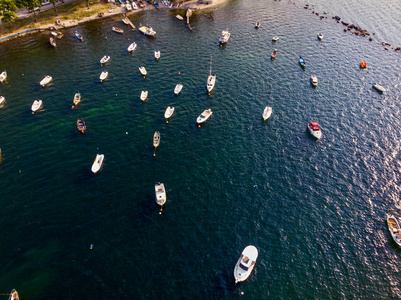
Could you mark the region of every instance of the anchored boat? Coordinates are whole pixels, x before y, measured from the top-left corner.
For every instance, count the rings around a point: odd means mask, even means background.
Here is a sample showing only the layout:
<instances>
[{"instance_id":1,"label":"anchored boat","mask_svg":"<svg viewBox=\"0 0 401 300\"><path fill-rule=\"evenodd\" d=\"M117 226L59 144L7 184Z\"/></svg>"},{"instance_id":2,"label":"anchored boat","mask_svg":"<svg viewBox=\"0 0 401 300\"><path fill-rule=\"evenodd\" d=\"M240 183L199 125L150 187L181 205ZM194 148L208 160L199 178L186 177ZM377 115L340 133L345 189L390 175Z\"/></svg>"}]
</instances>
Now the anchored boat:
<instances>
[{"instance_id":1,"label":"anchored boat","mask_svg":"<svg viewBox=\"0 0 401 300\"><path fill-rule=\"evenodd\" d=\"M147 100L148 96L148 91L142 91L140 97L141 101L144 102Z\"/></svg>"},{"instance_id":2,"label":"anchored boat","mask_svg":"<svg viewBox=\"0 0 401 300\"><path fill-rule=\"evenodd\" d=\"M104 159L105 158L104 154L97 154L95 159L92 165L91 170L95 175L99 170L100 170L103 165Z\"/></svg>"},{"instance_id":3,"label":"anchored boat","mask_svg":"<svg viewBox=\"0 0 401 300\"><path fill-rule=\"evenodd\" d=\"M86 125L83 119L78 119L77 122L77 128L81 133L85 133L86 129Z\"/></svg>"},{"instance_id":4,"label":"anchored boat","mask_svg":"<svg viewBox=\"0 0 401 300\"><path fill-rule=\"evenodd\" d=\"M308 129L311 135L317 139L320 140L322 136L322 133L319 125L318 122L310 122L308 125Z\"/></svg>"},{"instance_id":5,"label":"anchored boat","mask_svg":"<svg viewBox=\"0 0 401 300\"><path fill-rule=\"evenodd\" d=\"M166 119L166 123L168 123L168 121L172 116L174 114L175 108L173 107L168 106L165 111L164 118Z\"/></svg>"},{"instance_id":6,"label":"anchored boat","mask_svg":"<svg viewBox=\"0 0 401 300\"><path fill-rule=\"evenodd\" d=\"M38 99L40 100L34 100L34 101L31 107L32 113L33 114L37 111L43 107L43 103L42 100Z\"/></svg>"},{"instance_id":7,"label":"anchored boat","mask_svg":"<svg viewBox=\"0 0 401 300\"><path fill-rule=\"evenodd\" d=\"M210 68L209 77L208 75L207 82L207 88L208 94L210 94L214 88L215 86L216 79L216 75L212 75L212 58L211 56Z\"/></svg>"},{"instance_id":8,"label":"anchored boat","mask_svg":"<svg viewBox=\"0 0 401 300\"><path fill-rule=\"evenodd\" d=\"M207 121L213 113L211 110L212 109L209 109L205 110L198 116L197 121L198 124L201 124Z\"/></svg>"},{"instance_id":9,"label":"anchored boat","mask_svg":"<svg viewBox=\"0 0 401 300\"><path fill-rule=\"evenodd\" d=\"M155 184L155 189L156 203L161 206L165 204L166 202L166 194L165 187L163 183L158 182L158 183Z\"/></svg>"},{"instance_id":10,"label":"anchored boat","mask_svg":"<svg viewBox=\"0 0 401 300\"><path fill-rule=\"evenodd\" d=\"M154 152L154 156L156 156L156 150L160 144L160 133L161 132L157 131L154 133L153 140L153 145L155 149Z\"/></svg>"},{"instance_id":11,"label":"anchored boat","mask_svg":"<svg viewBox=\"0 0 401 300\"><path fill-rule=\"evenodd\" d=\"M265 121L269 119L272 113L272 107L266 106L263 112L263 120Z\"/></svg>"},{"instance_id":12,"label":"anchored boat","mask_svg":"<svg viewBox=\"0 0 401 300\"><path fill-rule=\"evenodd\" d=\"M40 85L43 87L44 87L49 84L52 80L52 77L48 75L46 75L45 78L40 81Z\"/></svg>"},{"instance_id":13,"label":"anchored boat","mask_svg":"<svg viewBox=\"0 0 401 300\"><path fill-rule=\"evenodd\" d=\"M234 273L235 283L241 282L246 280L250 275L255 265L258 255L258 251L256 247L252 245L249 245L243 250L239 259L236 264L235 268L234 269Z\"/></svg>"},{"instance_id":14,"label":"anchored boat","mask_svg":"<svg viewBox=\"0 0 401 300\"><path fill-rule=\"evenodd\" d=\"M398 221L395 216L391 213L387 215L387 220L388 228L393 239L397 244L397 245L401 247L401 229Z\"/></svg>"}]
</instances>

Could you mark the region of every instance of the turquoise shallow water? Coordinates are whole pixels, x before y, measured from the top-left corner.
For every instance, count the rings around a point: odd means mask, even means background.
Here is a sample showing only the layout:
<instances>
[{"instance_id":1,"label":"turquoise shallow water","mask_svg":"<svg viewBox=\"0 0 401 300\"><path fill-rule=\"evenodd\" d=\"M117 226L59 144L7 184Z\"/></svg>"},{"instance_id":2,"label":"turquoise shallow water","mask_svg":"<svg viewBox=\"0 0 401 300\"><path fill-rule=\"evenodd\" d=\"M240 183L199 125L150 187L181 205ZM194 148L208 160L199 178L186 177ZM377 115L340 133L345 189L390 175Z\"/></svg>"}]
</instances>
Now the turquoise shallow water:
<instances>
[{"instance_id":1,"label":"turquoise shallow water","mask_svg":"<svg viewBox=\"0 0 401 300\"><path fill-rule=\"evenodd\" d=\"M387 6L358 13L358 3L348 2L351 8L344 11L345 3L319 2L316 11L329 11L328 18L323 20L303 8L304 2L245 0L231 2L211 13L213 20L200 13L191 18L192 32L173 16L177 13L164 10L143 12L129 17L134 24L151 24L157 32L157 39L150 39L135 31L120 35L111 31L112 25L126 29L119 18L106 19L66 29L56 49L50 48L47 34L29 36L0 45L0 68L8 70L8 80L0 88L8 103L0 111L0 146L4 155L0 168L1 210L0 229L2 233L0 291L5 294L15 287L24 299L75 299L83 297L91 299L139 298L166 299L306 299L400 298L398 263L401 252L391 240L385 221L386 212L400 207L399 191L400 153L400 52L384 49L380 42L399 43L399 24L389 19L385 29L379 21L391 13L396 21L398 3L389 1ZM251 277L244 284L234 285L233 268L242 250L250 243L259 248L259 258ZM344 26L330 18L336 14L376 34L373 41L343 32ZM163 181L167 190L167 202L161 215L154 199L154 183ZM318 144L307 134L306 124L317 120L323 129L323 140ZM217 79L216 87L210 97L205 93L211 55ZM96 153L105 153L104 169L95 176L89 171ZM207 107L213 110L212 118L201 128L196 127L196 117ZM219 48L218 41L221 31L228 27L232 38L226 46ZM167 105L174 105L177 111L167 125L162 116ZM161 134L161 144L153 158L152 136L157 129ZM32 115L29 107L38 97L45 103L42 111ZM77 118L84 118L88 132L81 136L75 127ZM271 119L264 123L261 114L266 104L274 107ZM372 89L372 82L379 82L389 90L383 96ZM47 74L54 76L51 85L41 89L39 82ZM82 95L82 103L72 111L72 99L78 90ZM319 77L319 85L315 90L308 81L312 73ZM112 57L110 63L101 67L99 61L106 52ZM129 56L126 49L134 39L139 48ZM138 96L145 89L149 91L149 100L142 104ZM109 78L102 84L98 79L103 68L109 72ZM172 92L179 81L185 86L178 97ZM301 54L309 64L303 71L297 62ZM369 73L358 67L361 59L367 60ZM143 64L149 72L144 79L137 70ZM85 37L81 43L72 35L76 29ZM161 60L155 61L153 51L161 49ZM318 31L325 33L324 43L317 41ZM270 53L278 48L277 58L271 62ZM253 24L260 20L263 26L256 31ZM275 34L281 37L275 44L270 40Z\"/></svg>"}]
</instances>

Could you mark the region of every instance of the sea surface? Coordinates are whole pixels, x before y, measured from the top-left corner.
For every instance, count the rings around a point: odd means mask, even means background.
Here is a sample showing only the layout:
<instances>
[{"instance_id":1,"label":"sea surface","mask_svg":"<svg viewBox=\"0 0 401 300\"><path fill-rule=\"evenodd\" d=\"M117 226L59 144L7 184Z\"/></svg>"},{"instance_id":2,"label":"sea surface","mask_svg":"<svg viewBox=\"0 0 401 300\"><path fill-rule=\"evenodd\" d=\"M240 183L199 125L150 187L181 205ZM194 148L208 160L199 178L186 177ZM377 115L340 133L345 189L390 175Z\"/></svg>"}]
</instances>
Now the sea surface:
<instances>
[{"instance_id":1,"label":"sea surface","mask_svg":"<svg viewBox=\"0 0 401 300\"><path fill-rule=\"evenodd\" d=\"M314 1L232 0L215 10L193 14L190 20L193 31L175 17L178 11L152 10L128 16L135 25L150 24L158 34L154 40L123 25L120 17L101 19L64 30L56 48L50 47L48 33L37 34L0 44L0 69L6 69L9 77L0 89L7 102L0 110L0 146L2 153L0 168L0 293L4 295L16 288L22 299L395 299L401 299L400 248L393 242L387 229L386 214L391 210L401 217L400 189L401 155L401 53L393 48L401 45L401 12L398 0L361 2L356 0ZM246 245L255 245L260 252L255 268L246 282L234 285L233 268ZM333 15L366 29L372 35L362 38L344 30L345 26L335 21ZM161 212L155 201L154 184L163 181L167 191L167 202ZM311 120L321 124L323 139L317 143L305 129ZM97 152L106 155L103 168L96 176L90 169ZM215 90L208 97L205 83L211 68L217 79ZM214 113L199 129L195 118L208 107ZM226 46L219 47L218 37L228 27L232 37ZM43 99L44 108L33 115L30 108L35 99ZM177 110L167 125L163 113L169 104ZM76 128L77 118L85 119L88 131L82 135ZM154 131L161 131L161 144L155 152L152 143ZM272 117L263 123L262 112L266 105L273 107ZM53 77L52 83L44 89L38 84L46 74ZM372 88L373 81L382 84L388 90L382 95ZM79 91L83 101L72 110L74 94ZM319 85L314 89L309 82L311 74L318 75ZM149 90L148 102L142 103L139 97L142 90ZM108 80L100 84L99 76L103 69L109 72ZM99 61L106 53L111 56L110 62L102 67ZM126 49L133 40L139 47L130 55ZM309 63L304 71L297 62L300 55ZM173 93L176 83L184 84L179 97ZM112 26L124 28L123 36L111 31ZM142 77L137 69L146 66L148 77ZM367 60L368 70L359 69L360 60ZM75 29L83 35L83 43L74 37ZM160 61L154 59L154 50L161 50ZM273 62L269 54L275 49L279 51ZM316 38L319 32L325 35L322 43ZM256 21L261 21L261 28L255 30ZM381 42L392 44L387 51ZM276 35L280 38L275 44L271 38Z\"/></svg>"}]
</instances>

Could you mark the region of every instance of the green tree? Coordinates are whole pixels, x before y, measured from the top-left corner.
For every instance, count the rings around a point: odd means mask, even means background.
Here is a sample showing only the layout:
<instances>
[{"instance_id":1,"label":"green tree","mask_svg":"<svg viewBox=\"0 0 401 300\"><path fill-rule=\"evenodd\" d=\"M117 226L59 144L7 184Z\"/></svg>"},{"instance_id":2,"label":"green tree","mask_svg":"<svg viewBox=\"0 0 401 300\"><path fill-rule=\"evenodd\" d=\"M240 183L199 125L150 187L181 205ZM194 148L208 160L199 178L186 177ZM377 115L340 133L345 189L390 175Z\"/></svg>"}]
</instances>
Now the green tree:
<instances>
[{"instance_id":1,"label":"green tree","mask_svg":"<svg viewBox=\"0 0 401 300\"><path fill-rule=\"evenodd\" d=\"M1 0L0 3L0 9L2 12L3 18L2 16L1 20L3 23L9 22L13 22L17 17L16 13L15 13L18 8L14 0Z\"/></svg>"},{"instance_id":2,"label":"green tree","mask_svg":"<svg viewBox=\"0 0 401 300\"><path fill-rule=\"evenodd\" d=\"M41 5L41 0L26 0L25 4L28 9L33 11L34 13L35 22L37 22L37 15L35 9L36 7L40 7Z\"/></svg>"},{"instance_id":3,"label":"green tree","mask_svg":"<svg viewBox=\"0 0 401 300\"><path fill-rule=\"evenodd\" d=\"M50 0L50 1L53 5L55 11L55 15L58 16L56 5L57 0Z\"/></svg>"}]
</instances>

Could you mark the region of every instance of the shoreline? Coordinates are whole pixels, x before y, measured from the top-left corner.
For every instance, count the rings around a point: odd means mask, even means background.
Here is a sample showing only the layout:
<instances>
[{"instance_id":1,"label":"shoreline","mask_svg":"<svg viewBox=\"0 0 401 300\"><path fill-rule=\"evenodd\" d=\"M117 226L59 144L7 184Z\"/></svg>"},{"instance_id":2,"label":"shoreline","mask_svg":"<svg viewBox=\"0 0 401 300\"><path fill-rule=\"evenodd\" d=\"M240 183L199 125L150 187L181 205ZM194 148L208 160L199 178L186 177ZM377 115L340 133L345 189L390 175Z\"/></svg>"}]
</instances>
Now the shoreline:
<instances>
[{"instance_id":1,"label":"shoreline","mask_svg":"<svg viewBox=\"0 0 401 300\"><path fill-rule=\"evenodd\" d=\"M127 12L124 7L108 4L110 3L99 2L96 4L92 4L91 9L95 7L98 9L102 6L104 6L104 13L103 10L101 18L98 11L94 11L92 15L78 19L68 19L62 20L62 19L72 15L73 13L57 16L50 18L48 22L46 21L30 24L28 26L24 26L10 33L0 35L0 43L24 36L30 34L48 30L51 31L58 31L64 29L73 27L93 20L112 17L120 15L128 17L141 11L160 9L165 10L185 11L190 8L193 11L200 11L214 9L227 3L230 0L209 0L207 4L200 3L196 0L192 0L183 4L177 8L170 8L162 4L162 6L157 8L153 5L146 3L146 7ZM80 8L80 11L88 11L87 7L83 8ZM57 19L61 21L61 25L56 24ZM39 25L44 22L45 24Z\"/></svg>"}]
</instances>

